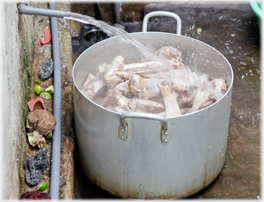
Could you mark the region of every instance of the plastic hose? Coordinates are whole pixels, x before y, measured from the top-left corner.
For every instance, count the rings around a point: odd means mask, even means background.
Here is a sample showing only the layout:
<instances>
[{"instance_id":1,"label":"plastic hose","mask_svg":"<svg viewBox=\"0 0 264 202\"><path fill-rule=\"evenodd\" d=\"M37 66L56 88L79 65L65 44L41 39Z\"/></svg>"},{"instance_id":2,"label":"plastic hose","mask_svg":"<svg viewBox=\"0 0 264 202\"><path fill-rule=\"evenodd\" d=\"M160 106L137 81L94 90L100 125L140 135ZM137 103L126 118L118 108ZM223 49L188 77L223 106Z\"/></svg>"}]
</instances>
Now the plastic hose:
<instances>
[{"instance_id":1,"label":"plastic hose","mask_svg":"<svg viewBox=\"0 0 264 202\"><path fill-rule=\"evenodd\" d=\"M60 171L60 165L61 143L61 74L60 51L59 38L58 29L58 25L57 18L55 17L51 17L52 44L53 50L53 54L54 70L53 75L54 89L53 104L54 108L53 110L53 114L56 120L56 125L53 131L52 155L51 169L50 190L51 199L58 200L59 198L59 193ZM56 9L56 6L54 2L49 2L49 8L52 9Z\"/></svg>"},{"instance_id":2,"label":"plastic hose","mask_svg":"<svg viewBox=\"0 0 264 202\"><path fill-rule=\"evenodd\" d=\"M28 6L24 4L20 4L18 7L18 10L20 14L37 15L53 17L58 17L63 18L64 16L64 11L55 10L54 8L54 10L50 9L34 8L35 7Z\"/></svg>"}]
</instances>

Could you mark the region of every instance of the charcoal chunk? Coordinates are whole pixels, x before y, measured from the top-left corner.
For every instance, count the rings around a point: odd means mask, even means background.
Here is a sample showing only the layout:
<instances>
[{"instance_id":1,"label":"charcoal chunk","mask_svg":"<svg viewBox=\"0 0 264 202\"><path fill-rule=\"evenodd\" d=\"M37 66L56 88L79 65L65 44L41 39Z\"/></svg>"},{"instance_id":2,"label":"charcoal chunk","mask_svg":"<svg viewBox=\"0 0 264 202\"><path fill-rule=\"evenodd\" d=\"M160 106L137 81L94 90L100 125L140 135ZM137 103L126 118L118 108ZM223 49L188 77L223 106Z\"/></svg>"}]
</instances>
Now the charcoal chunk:
<instances>
[{"instance_id":1,"label":"charcoal chunk","mask_svg":"<svg viewBox=\"0 0 264 202\"><path fill-rule=\"evenodd\" d=\"M30 186L34 186L38 184L41 178L42 172L43 172L47 169L49 165L49 161L47 160L47 156L48 148L43 148L43 149L36 153L28 156L24 163L25 175L26 183Z\"/></svg>"},{"instance_id":2,"label":"charcoal chunk","mask_svg":"<svg viewBox=\"0 0 264 202\"><path fill-rule=\"evenodd\" d=\"M54 61L50 60L46 62L42 64L42 65L39 69L38 77L42 80L46 80L52 76L53 70L53 62Z\"/></svg>"}]
</instances>

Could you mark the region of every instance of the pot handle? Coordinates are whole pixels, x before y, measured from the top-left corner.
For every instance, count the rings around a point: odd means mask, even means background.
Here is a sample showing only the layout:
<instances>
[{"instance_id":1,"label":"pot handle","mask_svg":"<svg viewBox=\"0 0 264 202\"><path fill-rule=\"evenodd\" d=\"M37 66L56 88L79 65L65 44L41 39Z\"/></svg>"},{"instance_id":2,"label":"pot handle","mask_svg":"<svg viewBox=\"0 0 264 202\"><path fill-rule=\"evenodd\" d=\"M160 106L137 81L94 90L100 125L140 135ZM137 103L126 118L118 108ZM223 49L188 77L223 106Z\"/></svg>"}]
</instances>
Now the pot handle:
<instances>
[{"instance_id":1,"label":"pot handle","mask_svg":"<svg viewBox=\"0 0 264 202\"><path fill-rule=\"evenodd\" d=\"M154 11L156 12L151 12L146 15L145 16L143 20L142 31L143 32L147 32L147 23L149 18L156 16L164 16L171 17L175 19L176 19L177 23L176 32L176 34L181 35L181 30L182 26L181 19L177 14L171 12L163 11Z\"/></svg>"},{"instance_id":2,"label":"pot handle","mask_svg":"<svg viewBox=\"0 0 264 202\"><path fill-rule=\"evenodd\" d=\"M128 112L129 113L125 113L121 114L120 119L120 121L119 136L121 139L126 140L127 138L127 130L126 119L129 118L139 118L143 119L156 120L162 122L161 137L161 141L167 144L169 135L168 130L168 126L167 119L164 117L159 115L146 113L142 113Z\"/></svg>"}]
</instances>

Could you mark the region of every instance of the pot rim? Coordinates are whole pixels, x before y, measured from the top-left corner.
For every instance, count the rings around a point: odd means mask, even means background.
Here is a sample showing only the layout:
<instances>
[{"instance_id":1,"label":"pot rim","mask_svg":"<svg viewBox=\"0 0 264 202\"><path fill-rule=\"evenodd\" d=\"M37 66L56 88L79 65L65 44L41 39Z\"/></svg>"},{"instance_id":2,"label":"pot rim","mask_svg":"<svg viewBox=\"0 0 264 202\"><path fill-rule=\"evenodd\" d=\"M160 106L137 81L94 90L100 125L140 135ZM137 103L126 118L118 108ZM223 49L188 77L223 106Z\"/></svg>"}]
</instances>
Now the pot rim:
<instances>
[{"instance_id":1,"label":"pot rim","mask_svg":"<svg viewBox=\"0 0 264 202\"><path fill-rule=\"evenodd\" d=\"M215 48L204 42L190 37L188 36L178 35L179 37L188 38L188 39L196 41L205 45L211 48L224 58L228 65L230 69L231 75L231 79L230 84L225 94L218 100L212 104L204 108L197 111L182 115L181 116L171 117L166 118L167 120L189 116L194 114L201 113L206 110L216 105L222 100L225 98L228 93L232 90L234 79L234 73L232 67L232 66L225 56L219 51ZM110 112L120 116L121 114L122 113L115 112L108 109L96 103L90 99L85 96L81 91L77 85L75 81L74 74L77 62L81 56L85 54L85 52L96 46L99 46L109 40L114 40L120 36L115 36L103 40L91 46L81 53L75 61L72 70L72 75L73 83L76 88L81 95L88 101L92 103L98 107L102 109ZM175 34L164 32L136 32L132 33L128 33L131 35L154 34L172 35L176 35Z\"/></svg>"}]
</instances>

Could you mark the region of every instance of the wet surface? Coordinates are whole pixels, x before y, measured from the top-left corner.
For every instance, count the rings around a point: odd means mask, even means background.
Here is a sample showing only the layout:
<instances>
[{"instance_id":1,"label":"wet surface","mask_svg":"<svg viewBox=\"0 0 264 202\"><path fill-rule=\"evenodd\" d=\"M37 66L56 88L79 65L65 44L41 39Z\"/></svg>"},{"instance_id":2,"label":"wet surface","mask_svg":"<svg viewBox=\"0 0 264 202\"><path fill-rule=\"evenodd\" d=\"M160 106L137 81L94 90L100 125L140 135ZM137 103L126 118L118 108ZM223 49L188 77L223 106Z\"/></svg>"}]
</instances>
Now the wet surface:
<instances>
[{"instance_id":1,"label":"wet surface","mask_svg":"<svg viewBox=\"0 0 264 202\"><path fill-rule=\"evenodd\" d=\"M260 183L261 174L260 171L260 154L261 150L260 137L260 126L261 122L260 105L260 85L261 81L260 58L260 40L259 29L256 16L251 9L248 3L222 4L201 4L195 3L185 4L178 3L174 5L162 4L148 4L145 8L145 14L155 10L164 10L177 13L182 18L182 35L193 37L206 43L214 47L224 55L232 65L234 72L234 80L230 121L229 133L225 165L221 172L215 180L207 187L198 193L188 198L245 199L256 199L261 198ZM101 199L116 198L116 197L104 191L95 185L86 177L78 166L78 160L76 157L75 170L75 198L79 198ZM164 18L154 18L149 24L149 30L160 30L173 33L175 29L175 23L173 20ZM201 34L196 33L197 28L202 28Z\"/></svg>"}]
</instances>

